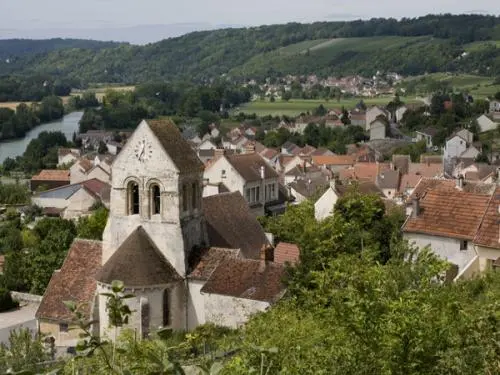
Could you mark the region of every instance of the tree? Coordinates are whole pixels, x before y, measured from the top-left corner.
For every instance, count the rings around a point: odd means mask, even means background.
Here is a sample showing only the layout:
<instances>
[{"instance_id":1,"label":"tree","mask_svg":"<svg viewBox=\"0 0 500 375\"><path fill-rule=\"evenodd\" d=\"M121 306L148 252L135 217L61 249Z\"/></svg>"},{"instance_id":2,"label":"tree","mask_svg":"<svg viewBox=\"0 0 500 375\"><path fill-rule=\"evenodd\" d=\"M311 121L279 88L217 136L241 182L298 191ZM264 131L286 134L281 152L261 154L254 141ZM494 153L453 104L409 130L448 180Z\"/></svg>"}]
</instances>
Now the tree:
<instances>
[{"instance_id":1,"label":"tree","mask_svg":"<svg viewBox=\"0 0 500 375\"><path fill-rule=\"evenodd\" d=\"M495 95L494 97L496 100L500 100L500 91L498 91Z\"/></svg>"},{"instance_id":2,"label":"tree","mask_svg":"<svg viewBox=\"0 0 500 375\"><path fill-rule=\"evenodd\" d=\"M291 98L292 100L292 93L289 89L288 91L284 91L282 94L282 100L288 102Z\"/></svg>"},{"instance_id":3,"label":"tree","mask_svg":"<svg viewBox=\"0 0 500 375\"><path fill-rule=\"evenodd\" d=\"M344 125L348 125L352 122L351 121L349 117L349 114L345 107L342 107L342 115L341 120Z\"/></svg>"},{"instance_id":4,"label":"tree","mask_svg":"<svg viewBox=\"0 0 500 375\"><path fill-rule=\"evenodd\" d=\"M21 329L11 331L9 337L8 344L0 344L0 373L17 373L30 374L39 373L45 370L43 362L50 360L50 355L45 348L40 336L32 332L27 328L19 328Z\"/></svg>"},{"instance_id":5,"label":"tree","mask_svg":"<svg viewBox=\"0 0 500 375\"><path fill-rule=\"evenodd\" d=\"M19 306L18 302L13 300L9 291L5 289L0 287L0 312L2 312L10 310Z\"/></svg>"},{"instance_id":6,"label":"tree","mask_svg":"<svg viewBox=\"0 0 500 375\"><path fill-rule=\"evenodd\" d=\"M83 217L79 219L77 226L77 236L80 238L99 240L102 240L102 235L107 222L108 215L109 211L105 207L101 207L94 211L92 215L88 217Z\"/></svg>"},{"instance_id":7,"label":"tree","mask_svg":"<svg viewBox=\"0 0 500 375\"><path fill-rule=\"evenodd\" d=\"M274 103L275 102L275 98L274 95L271 95L270 100L271 103Z\"/></svg>"},{"instance_id":8,"label":"tree","mask_svg":"<svg viewBox=\"0 0 500 375\"><path fill-rule=\"evenodd\" d=\"M107 148L106 144L102 141L100 141L98 145L97 150L98 154L105 154L107 152Z\"/></svg>"},{"instance_id":9,"label":"tree","mask_svg":"<svg viewBox=\"0 0 500 375\"><path fill-rule=\"evenodd\" d=\"M320 104L317 108L315 108L313 112L314 116L324 116L328 113L327 109L322 105L324 104Z\"/></svg>"}]
</instances>

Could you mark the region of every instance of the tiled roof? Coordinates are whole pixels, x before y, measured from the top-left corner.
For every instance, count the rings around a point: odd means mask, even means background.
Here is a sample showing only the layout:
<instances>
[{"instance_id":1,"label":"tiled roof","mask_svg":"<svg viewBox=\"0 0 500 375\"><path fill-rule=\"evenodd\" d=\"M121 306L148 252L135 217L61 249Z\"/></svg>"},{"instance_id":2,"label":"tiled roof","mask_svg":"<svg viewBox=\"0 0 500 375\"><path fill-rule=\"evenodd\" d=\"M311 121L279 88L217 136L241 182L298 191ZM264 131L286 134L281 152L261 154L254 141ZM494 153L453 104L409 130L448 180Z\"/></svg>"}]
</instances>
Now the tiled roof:
<instances>
[{"instance_id":1,"label":"tiled roof","mask_svg":"<svg viewBox=\"0 0 500 375\"><path fill-rule=\"evenodd\" d=\"M399 191L402 192L406 189L411 189L416 187L419 182L422 178L422 176L414 174L406 174L401 176L401 179L399 187Z\"/></svg>"},{"instance_id":2,"label":"tiled roof","mask_svg":"<svg viewBox=\"0 0 500 375\"><path fill-rule=\"evenodd\" d=\"M278 153L278 151L274 149L270 148L267 148L260 152L260 154L261 156L267 159L271 159L275 157Z\"/></svg>"},{"instance_id":3,"label":"tiled roof","mask_svg":"<svg viewBox=\"0 0 500 375\"><path fill-rule=\"evenodd\" d=\"M82 188L84 188L91 194L103 201L108 203L110 196L111 187L110 185L95 178L94 179L88 180L78 183L70 185L67 185L49 190L38 193L36 196L40 198L48 199L52 198L57 199L68 199L78 191Z\"/></svg>"},{"instance_id":4,"label":"tiled roof","mask_svg":"<svg viewBox=\"0 0 500 375\"><path fill-rule=\"evenodd\" d=\"M289 185L291 188L301 195L307 198L311 197L317 193L323 194L329 185L329 182L323 177L312 179L301 179L291 182Z\"/></svg>"},{"instance_id":5,"label":"tiled roof","mask_svg":"<svg viewBox=\"0 0 500 375\"><path fill-rule=\"evenodd\" d=\"M247 203L243 196L238 192L220 194L203 198L203 210L206 221L210 246L225 248L240 249L244 258L258 259L261 247L268 244L268 240L262 227L254 216L250 211Z\"/></svg>"},{"instance_id":6,"label":"tiled roof","mask_svg":"<svg viewBox=\"0 0 500 375\"><path fill-rule=\"evenodd\" d=\"M285 272L285 267L280 264L258 260L238 259L225 259L216 269L201 290L202 293L216 294L272 303L279 299L284 292L285 288L282 282Z\"/></svg>"},{"instance_id":7,"label":"tiled roof","mask_svg":"<svg viewBox=\"0 0 500 375\"><path fill-rule=\"evenodd\" d=\"M93 164L89 159L85 158L84 158L79 161L78 160L78 164L83 171L86 172L87 172L93 168Z\"/></svg>"},{"instance_id":8,"label":"tiled roof","mask_svg":"<svg viewBox=\"0 0 500 375\"><path fill-rule=\"evenodd\" d=\"M148 125L160 142L166 153L167 153L181 173L199 172L203 170L203 165L187 141L185 141L176 125L169 120L146 120Z\"/></svg>"},{"instance_id":9,"label":"tiled roof","mask_svg":"<svg viewBox=\"0 0 500 375\"><path fill-rule=\"evenodd\" d=\"M341 196L345 195L350 190L356 188L360 193L365 194L375 194L383 197L383 194L379 187L374 183L370 181L360 181L353 184L335 184L335 191Z\"/></svg>"},{"instance_id":10,"label":"tiled roof","mask_svg":"<svg viewBox=\"0 0 500 375\"><path fill-rule=\"evenodd\" d=\"M288 243L284 242L279 242L274 251L274 262L276 263L283 264L287 262L294 264L298 262L300 257L300 251L299 247L295 244Z\"/></svg>"},{"instance_id":11,"label":"tiled roof","mask_svg":"<svg viewBox=\"0 0 500 375\"><path fill-rule=\"evenodd\" d=\"M83 304L82 311L87 319L90 319L93 302L96 290L96 283L94 276L100 268L102 259L102 242L95 241L76 239L72 244L60 271L54 272L36 314L36 318L48 319L58 321L69 322L74 319L71 313L64 305L62 301L72 301L78 304Z\"/></svg>"},{"instance_id":12,"label":"tiled roof","mask_svg":"<svg viewBox=\"0 0 500 375\"><path fill-rule=\"evenodd\" d=\"M500 203L500 188L496 188L495 192L492 196L489 202L474 240L474 243L478 245L494 248L500 248L500 240L499 236L500 222L500 215L499 211Z\"/></svg>"},{"instance_id":13,"label":"tiled roof","mask_svg":"<svg viewBox=\"0 0 500 375\"><path fill-rule=\"evenodd\" d=\"M400 155L394 154L392 157L392 162L394 166L394 168L400 171L403 175L407 173L408 173L411 160L409 155Z\"/></svg>"},{"instance_id":14,"label":"tiled roof","mask_svg":"<svg viewBox=\"0 0 500 375\"><path fill-rule=\"evenodd\" d=\"M238 258L240 254L240 251L236 249L229 249L212 247L210 248L206 248L193 251L190 255L189 264L190 267L189 278L200 280L208 280L213 272L221 262L228 258Z\"/></svg>"},{"instance_id":15,"label":"tiled roof","mask_svg":"<svg viewBox=\"0 0 500 375\"><path fill-rule=\"evenodd\" d=\"M41 170L39 174L32 177L33 182L34 181L70 181L70 172L67 170Z\"/></svg>"},{"instance_id":16,"label":"tiled roof","mask_svg":"<svg viewBox=\"0 0 500 375\"><path fill-rule=\"evenodd\" d=\"M339 178L342 180L353 180L370 181L375 182L378 173L390 169L390 165L387 163L356 163L354 165L339 171Z\"/></svg>"},{"instance_id":17,"label":"tiled roof","mask_svg":"<svg viewBox=\"0 0 500 375\"><path fill-rule=\"evenodd\" d=\"M443 162L443 156L441 155L421 155L420 157L420 161L421 163L438 164L442 164Z\"/></svg>"},{"instance_id":18,"label":"tiled roof","mask_svg":"<svg viewBox=\"0 0 500 375\"><path fill-rule=\"evenodd\" d=\"M300 154L303 155L310 155L317 150L316 149L316 148L312 146L308 145L306 145L300 150Z\"/></svg>"},{"instance_id":19,"label":"tiled roof","mask_svg":"<svg viewBox=\"0 0 500 375\"><path fill-rule=\"evenodd\" d=\"M415 197L422 197L429 191L438 189L448 191L453 191L457 190L456 185L456 181L451 179L431 178L422 178L417 185L409 198L409 202ZM463 191L467 193L490 195L495 191L496 185L470 181L464 181Z\"/></svg>"},{"instance_id":20,"label":"tiled roof","mask_svg":"<svg viewBox=\"0 0 500 375\"><path fill-rule=\"evenodd\" d=\"M424 177L430 178L442 176L444 172L442 164L432 163L410 163L408 167L408 174L415 174Z\"/></svg>"},{"instance_id":21,"label":"tiled roof","mask_svg":"<svg viewBox=\"0 0 500 375\"><path fill-rule=\"evenodd\" d=\"M122 280L126 286L133 287L138 287L168 284L182 279L175 269L157 248L145 230L139 225L119 247L102 267L96 277L97 280L107 284L111 284L113 280Z\"/></svg>"},{"instance_id":22,"label":"tiled roof","mask_svg":"<svg viewBox=\"0 0 500 375\"><path fill-rule=\"evenodd\" d=\"M457 238L470 240L474 239L478 228L490 199L489 195L469 193L458 189L440 189L438 188L427 192L424 196L420 198L420 213L416 218L410 217L405 224L403 228L404 232L411 233L420 233L439 236Z\"/></svg>"},{"instance_id":23,"label":"tiled roof","mask_svg":"<svg viewBox=\"0 0 500 375\"><path fill-rule=\"evenodd\" d=\"M265 178L277 178L278 176L277 172L257 153L249 153L245 154L241 154L227 155L226 157L228 161L239 174L248 182L256 181L261 180L261 167L264 167Z\"/></svg>"},{"instance_id":24,"label":"tiled roof","mask_svg":"<svg viewBox=\"0 0 500 375\"><path fill-rule=\"evenodd\" d=\"M377 185L382 189L397 189L399 188L400 176L400 172L396 170L385 170L387 171L382 171L377 177Z\"/></svg>"},{"instance_id":25,"label":"tiled roof","mask_svg":"<svg viewBox=\"0 0 500 375\"><path fill-rule=\"evenodd\" d=\"M321 148L321 147L317 149L310 155L313 156L318 156L331 155L335 155L334 153L326 148Z\"/></svg>"},{"instance_id":26,"label":"tiled roof","mask_svg":"<svg viewBox=\"0 0 500 375\"><path fill-rule=\"evenodd\" d=\"M80 153L79 150L75 149L65 148L59 148L58 151L58 156L61 157L68 155L68 154L72 154L76 157L78 157Z\"/></svg>"},{"instance_id":27,"label":"tiled roof","mask_svg":"<svg viewBox=\"0 0 500 375\"><path fill-rule=\"evenodd\" d=\"M313 163L317 165L352 165L355 163L355 159L353 156L343 155L313 155L312 158Z\"/></svg>"}]
</instances>

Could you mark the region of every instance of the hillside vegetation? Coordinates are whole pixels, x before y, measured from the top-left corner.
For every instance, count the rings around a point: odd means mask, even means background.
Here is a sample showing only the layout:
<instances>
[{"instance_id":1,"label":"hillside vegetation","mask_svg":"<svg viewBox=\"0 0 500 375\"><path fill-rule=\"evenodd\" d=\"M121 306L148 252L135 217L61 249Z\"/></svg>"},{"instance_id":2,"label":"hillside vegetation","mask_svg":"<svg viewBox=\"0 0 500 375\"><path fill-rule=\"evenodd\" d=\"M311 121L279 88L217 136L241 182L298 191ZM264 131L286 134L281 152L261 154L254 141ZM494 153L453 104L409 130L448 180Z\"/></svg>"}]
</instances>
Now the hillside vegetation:
<instances>
[{"instance_id":1,"label":"hillside vegetation","mask_svg":"<svg viewBox=\"0 0 500 375\"><path fill-rule=\"evenodd\" d=\"M471 73L492 76L500 76L500 17L473 15L430 15L413 19L374 19L366 21L338 22L320 22L309 24L296 23L246 28L196 32L144 46L136 46L124 44L108 48L69 47L33 54L20 54L10 58L9 63L0 60L0 74L46 74L87 83L133 83L159 80L168 81L186 80L205 81L227 73L236 78L261 78L291 74L343 75L357 73L369 76L379 70L395 71L407 75L447 71ZM468 56L460 57L467 50Z\"/></svg>"}]
</instances>

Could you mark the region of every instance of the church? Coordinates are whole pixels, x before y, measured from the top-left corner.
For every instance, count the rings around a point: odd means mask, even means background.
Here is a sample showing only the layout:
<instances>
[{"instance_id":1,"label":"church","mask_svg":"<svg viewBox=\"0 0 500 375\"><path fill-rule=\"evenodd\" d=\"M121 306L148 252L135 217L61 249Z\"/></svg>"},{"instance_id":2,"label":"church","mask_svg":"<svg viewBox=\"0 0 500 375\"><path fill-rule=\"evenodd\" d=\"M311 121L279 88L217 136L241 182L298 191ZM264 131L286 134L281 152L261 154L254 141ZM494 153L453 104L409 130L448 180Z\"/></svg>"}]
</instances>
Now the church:
<instances>
[{"instance_id":1,"label":"church","mask_svg":"<svg viewBox=\"0 0 500 375\"><path fill-rule=\"evenodd\" d=\"M283 295L284 287L281 281L284 274L284 264L274 262L273 248L262 228L250 211L246 202L240 193L225 193L203 198L203 165L189 145L182 137L176 125L168 120L144 120L139 125L113 163L111 169L110 213L102 241L75 239L60 270L54 272L36 315L40 332L53 336L58 346L73 346L78 338L78 331L71 329L73 318L62 301L73 301L80 305L86 317L97 322L93 326L94 333L109 337L109 324L106 309L106 298L100 294L110 291L113 280L123 281L128 292L135 296L127 301L133 313L127 327L143 338L158 329L189 330L207 322L236 328L245 322L251 314L265 310Z\"/></svg>"}]
</instances>

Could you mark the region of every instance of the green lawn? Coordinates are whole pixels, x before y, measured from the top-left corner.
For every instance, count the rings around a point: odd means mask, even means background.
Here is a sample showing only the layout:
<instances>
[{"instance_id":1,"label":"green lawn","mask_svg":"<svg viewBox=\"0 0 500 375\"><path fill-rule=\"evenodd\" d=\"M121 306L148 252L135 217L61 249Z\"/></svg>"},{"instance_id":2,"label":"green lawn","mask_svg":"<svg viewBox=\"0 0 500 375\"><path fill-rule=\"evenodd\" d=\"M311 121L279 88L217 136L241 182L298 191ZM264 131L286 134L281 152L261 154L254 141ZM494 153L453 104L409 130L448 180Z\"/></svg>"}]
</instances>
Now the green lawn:
<instances>
[{"instance_id":1,"label":"green lawn","mask_svg":"<svg viewBox=\"0 0 500 375\"><path fill-rule=\"evenodd\" d=\"M339 109L343 107L350 109L354 107L361 99L359 98L353 98L351 99L344 99L339 102L335 100L326 101L324 100L311 100L293 99L288 102L278 100L274 103L267 101L257 101L251 102L233 109L233 113L237 113L242 112L252 114L250 113L255 113L259 116L272 115L274 116L279 115L296 116L303 112L311 111L318 107L322 103L327 109ZM386 97L372 98L364 98L363 100L367 106L374 105L385 105L390 102L393 98L391 95ZM418 99L402 98L400 99L406 103L418 103Z\"/></svg>"}]
</instances>

